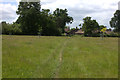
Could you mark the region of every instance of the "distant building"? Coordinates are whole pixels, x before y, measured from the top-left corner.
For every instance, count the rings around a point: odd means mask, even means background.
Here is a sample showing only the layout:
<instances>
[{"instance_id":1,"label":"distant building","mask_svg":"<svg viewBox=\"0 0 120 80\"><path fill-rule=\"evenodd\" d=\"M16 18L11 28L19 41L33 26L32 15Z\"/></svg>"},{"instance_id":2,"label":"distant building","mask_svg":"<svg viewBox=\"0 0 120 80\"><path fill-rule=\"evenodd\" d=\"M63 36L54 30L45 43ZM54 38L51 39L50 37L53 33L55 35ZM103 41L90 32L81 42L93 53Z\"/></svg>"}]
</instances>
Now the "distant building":
<instances>
[{"instance_id":1,"label":"distant building","mask_svg":"<svg viewBox=\"0 0 120 80\"><path fill-rule=\"evenodd\" d=\"M118 3L118 10L120 10L120 0Z\"/></svg>"},{"instance_id":2,"label":"distant building","mask_svg":"<svg viewBox=\"0 0 120 80\"><path fill-rule=\"evenodd\" d=\"M73 29L71 30L70 30L69 34L75 35L75 31L76 32L80 29Z\"/></svg>"},{"instance_id":3,"label":"distant building","mask_svg":"<svg viewBox=\"0 0 120 80\"><path fill-rule=\"evenodd\" d=\"M84 33L85 32L81 29L78 30L74 33L78 35L83 35Z\"/></svg>"},{"instance_id":4,"label":"distant building","mask_svg":"<svg viewBox=\"0 0 120 80\"><path fill-rule=\"evenodd\" d=\"M113 31L110 29L108 29L104 32L107 34L111 34Z\"/></svg>"},{"instance_id":5,"label":"distant building","mask_svg":"<svg viewBox=\"0 0 120 80\"><path fill-rule=\"evenodd\" d=\"M81 27L79 30L76 26L76 28L69 30L71 31L67 34L78 35L83 35L84 33L84 32Z\"/></svg>"}]
</instances>

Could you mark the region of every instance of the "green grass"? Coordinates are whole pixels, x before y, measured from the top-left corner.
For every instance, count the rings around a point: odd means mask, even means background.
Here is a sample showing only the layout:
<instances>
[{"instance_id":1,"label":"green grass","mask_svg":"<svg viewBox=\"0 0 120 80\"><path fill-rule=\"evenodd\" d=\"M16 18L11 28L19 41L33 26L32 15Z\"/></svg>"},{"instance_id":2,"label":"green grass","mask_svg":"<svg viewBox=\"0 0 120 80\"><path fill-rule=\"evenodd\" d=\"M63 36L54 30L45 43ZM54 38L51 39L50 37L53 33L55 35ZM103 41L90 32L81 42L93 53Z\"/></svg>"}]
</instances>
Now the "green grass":
<instances>
[{"instance_id":1,"label":"green grass","mask_svg":"<svg viewBox=\"0 0 120 80\"><path fill-rule=\"evenodd\" d=\"M3 61L2 68L2 77L5 78L117 78L118 76L118 38L104 38L103 40L100 38L93 38L76 36L74 37L65 37L41 36L39 39L38 36L10 36L4 35L2 39L2 63Z\"/></svg>"}]
</instances>

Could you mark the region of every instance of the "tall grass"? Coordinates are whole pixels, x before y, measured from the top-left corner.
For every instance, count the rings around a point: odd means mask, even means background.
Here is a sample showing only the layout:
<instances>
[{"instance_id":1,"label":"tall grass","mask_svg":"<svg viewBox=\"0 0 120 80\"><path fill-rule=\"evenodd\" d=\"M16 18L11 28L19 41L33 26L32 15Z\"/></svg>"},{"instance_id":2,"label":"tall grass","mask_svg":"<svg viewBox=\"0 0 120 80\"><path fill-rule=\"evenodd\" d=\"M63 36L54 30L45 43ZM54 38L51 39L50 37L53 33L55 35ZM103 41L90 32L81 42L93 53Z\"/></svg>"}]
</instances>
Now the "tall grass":
<instances>
[{"instance_id":1,"label":"tall grass","mask_svg":"<svg viewBox=\"0 0 120 80\"><path fill-rule=\"evenodd\" d=\"M104 38L102 41L100 38L78 37L80 36L68 38L70 37L52 37L54 36L49 37L41 36L40 38L37 36L8 36L4 35L2 39L3 43L1 44L3 45L2 50L3 51L2 56L3 63L2 68L3 73L2 71L3 78L52 78L56 77L61 78L108 78L113 78L118 77L118 39L116 38ZM62 54L62 59L60 62L60 54ZM65 46L63 44L66 42Z\"/></svg>"}]
</instances>

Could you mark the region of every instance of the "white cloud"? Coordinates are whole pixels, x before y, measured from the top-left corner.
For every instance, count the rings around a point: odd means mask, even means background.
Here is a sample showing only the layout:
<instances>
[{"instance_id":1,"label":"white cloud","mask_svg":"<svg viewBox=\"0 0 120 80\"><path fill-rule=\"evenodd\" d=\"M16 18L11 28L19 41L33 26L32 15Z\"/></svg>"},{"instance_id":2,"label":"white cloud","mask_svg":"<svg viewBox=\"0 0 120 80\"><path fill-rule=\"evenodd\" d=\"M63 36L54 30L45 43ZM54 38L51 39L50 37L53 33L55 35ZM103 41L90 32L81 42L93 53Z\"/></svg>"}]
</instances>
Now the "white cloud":
<instances>
[{"instance_id":1,"label":"white cloud","mask_svg":"<svg viewBox=\"0 0 120 80\"><path fill-rule=\"evenodd\" d=\"M70 26L72 27L76 27L77 26L81 23L83 23L82 19L87 16L91 16L93 20L94 19L96 19L97 20L99 24L101 24L105 25L109 27L109 23L110 19L113 15L114 13L118 8L118 4L119 0L41 0L41 8L46 9L51 9L49 10L53 11L57 8L61 8L63 9L67 8L68 10L69 15L73 17L74 21ZM9 3L5 4L0 3L0 14L2 10L2 20L0 16L0 21L5 20L10 23L16 20L18 16L16 14L17 7L19 3L20 0L2 0L2 2L7 2ZM13 4L9 2L15 2L18 4Z\"/></svg>"},{"instance_id":2,"label":"white cloud","mask_svg":"<svg viewBox=\"0 0 120 80\"><path fill-rule=\"evenodd\" d=\"M110 19L113 15L113 14L118 8L118 4L119 0L53 0L55 1L51 0L47 3L48 0L42 0L41 2L43 3L44 1L44 4L42 4L42 8L49 9L51 9L53 11L57 8L63 8L61 9L67 8L70 16L71 16L75 19L74 20L73 24L69 25L72 27L74 27L78 26L84 17L89 16L93 17L93 19L95 19L101 24L105 25L109 27L109 23Z\"/></svg>"},{"instance_id":3,"label":"white cloud","mask_svg":"<svg viewBox=\"0 0 120 80\"><path fill-rule=\"evenodd\" d=\"M0 2L14 2L19 1L21 0L0 0Z\"/></svg>"},{"instance_id":4,"label":"white cloud","mask_svg":"<svg viewBox=\"0 0 120 80\"><path fill-rule=\"evenodd\" d=\"M17 8L16 5L14 5L7 3L9 4L0 4L0 14L2 14L2 16L0 18L0 23L2 21L6 21L10 23L14 22L17 18L18 16L17 17L16 12Z\"/></svg>"}]
</instances>

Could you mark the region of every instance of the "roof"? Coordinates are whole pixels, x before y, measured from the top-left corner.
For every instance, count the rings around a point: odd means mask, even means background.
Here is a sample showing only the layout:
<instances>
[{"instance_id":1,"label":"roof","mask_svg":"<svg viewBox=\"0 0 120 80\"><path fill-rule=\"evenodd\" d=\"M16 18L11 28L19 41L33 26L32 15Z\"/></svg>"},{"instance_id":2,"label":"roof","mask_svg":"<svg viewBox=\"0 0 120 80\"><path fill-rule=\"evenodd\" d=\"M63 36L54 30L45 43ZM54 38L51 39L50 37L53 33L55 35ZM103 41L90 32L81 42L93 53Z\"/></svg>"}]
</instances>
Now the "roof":
<instances>
[{"instance_id":1,"label":"roof","mask_svg":"<svg viewBox=\"0 0 120 80\"><path fill-rule=\"evenodd\" d=\"M80 29L74 33L78 34L81 33L79 34L84 34L84 30L83 32L82 29Z\"/></svg>"},{"instance_id":2,"label":"roof","mask_svg":"<svg viewBox=\"0 0 120 80\"><path fill-rule=\"evenodd\" d=\"M112 33L112 31L105 31L106 34L108 34Z\"/></svg>"}]
</instances>

